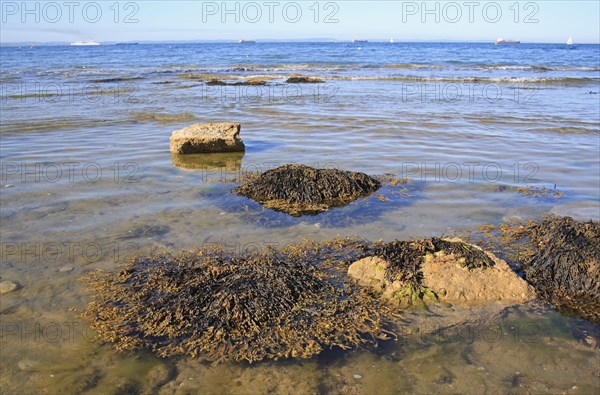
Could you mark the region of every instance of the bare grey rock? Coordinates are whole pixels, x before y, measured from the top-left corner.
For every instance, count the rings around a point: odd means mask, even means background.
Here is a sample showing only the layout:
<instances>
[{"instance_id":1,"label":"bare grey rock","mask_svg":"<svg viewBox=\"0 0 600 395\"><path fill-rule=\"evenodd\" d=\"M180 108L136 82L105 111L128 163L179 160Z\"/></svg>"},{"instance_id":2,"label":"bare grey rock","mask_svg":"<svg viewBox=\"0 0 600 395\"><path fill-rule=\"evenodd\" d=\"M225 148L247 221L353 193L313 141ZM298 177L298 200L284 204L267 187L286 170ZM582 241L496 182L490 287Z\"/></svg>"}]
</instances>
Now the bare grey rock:
<instances>
[{"instance_id":1,"label":"bare grey rock","mask_svg":"<svg viewBox=\"0 0 600 395\"><path fill-rule=\"evenodd\" d=\"M207 124L194 124L182 129L174 131L170 138L170 153L181 154L205 153L224 152L244 152L245 146L240 137L241 124L237 123L209 123Z\"/></svg>"}]
</instances>

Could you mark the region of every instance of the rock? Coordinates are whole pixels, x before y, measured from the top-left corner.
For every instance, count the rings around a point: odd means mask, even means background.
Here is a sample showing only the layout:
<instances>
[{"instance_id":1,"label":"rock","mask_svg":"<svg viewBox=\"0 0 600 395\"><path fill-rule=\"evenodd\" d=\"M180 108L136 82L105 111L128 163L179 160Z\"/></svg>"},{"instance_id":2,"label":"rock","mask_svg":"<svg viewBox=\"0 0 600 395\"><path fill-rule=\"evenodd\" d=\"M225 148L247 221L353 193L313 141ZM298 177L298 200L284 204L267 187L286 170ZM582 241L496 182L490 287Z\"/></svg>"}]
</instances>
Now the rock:
<instances>
[{"instance_id":1,"label":"rock","mask_svg":"<svg viewBox=\"0 0 600 395\"><path fill-rule=\"evenodd\" d=\"M145 393L156 393L155 389L162 386L167 383L172 379L174 374L174 370L170 367L164 364L160 364L155 366L148 371L144 384Z\"/></svg>"},{"instance_id":2,"label":"rock","mask_svg":"<svg viewBox=\"0 0 600 395\"><path fill-rule=\"evenodd\" d=\"M263 80L255 79L251 79L247 81L240 81L233 83L228 83L221 80L215 79L213 79L205 83L208 86L262 86L267 85L267 82Z\"/></svg>"},{"instance_id":3,"label":"rock","mask_svg":"<svg viewBox=\"0 0 600 395\"><path fill-rule=\"evenodd\" d=\"M526 280L533 285L541 296L553 304L560 310L570 312L599 324L600 320L600 223L595 221L579 222L570 217L547 216L539 221L526 224L510 241L516 243L525 241L526 253L522 254L520 263L524 268Z\"/></svg>"},{"instance_id":4,"label":"rock","mask_svg":"<svg viewBox=\"0 0 600 395\"><path fill-rule=\"evenodd\" d=\"M11 281L3 281L1 282L0 283L0 294L4 294L15 291L19 288L19 284L15 282Z\"/></svg>"},{"instance_id":5,"label":"rock","mask_svg":"<svg viewBox=\"0 0 600 395\"><path fill-rule=\"evenodd\" d=\"M423 280L423 285L437 294L439 299L448 302L459 304L463 303L470 304L486 303L494 301L499 301L507 303L524 302L535 298L536 294L533 288L524 280L511 270L508 264L491 253L487 253L494 262L494 266L484 269L468 270L457 264L456 256L439 253L426 256L425 261L422 266Z\"/></svg>"},{"instance_id":6,"label":"rock","mask_svg":"<svg viewBox=\"0 0 600 395\"><path fill-rule=\"evenodd\" d=\"M73 265L66 265L58 269L59 272L69 272L75 269Z\"/></svg>"},{"instance_id":7,"label":"rock","mask_svg":"<svg viewBox=\"0 0 600 395\"><path fill-rule=\"evenodd\" d=\"M376 256L371 257L367 257L354 262L348 269L348 275L356 280L359 285L372 287L374 289L379 292L383 291L387 283L385 278L385 274L388 268L388 262L381 258Z\"/></svg>"},{"instance_id":8,"label":"rock","mask_svg":"<svg viewBox=\"0 0 600 395\"><path fill-rule=\"evenodd\" d=\"M362 379L362 375L358 374L354 374L353 377L356 379Z\"/></svg>"},{"instance_id":9,"label":"rock","mask_svg":"<svg viewBox=\"0 0 600 395\"><path fill-rule=\"evenodd\" d=\"M325 81L321 79L311 77L297 76L292 76L286 80L286 83L324 83Z\"/></svg>"},{"instance_id":10,"label":"rock","mask_svg":"<svg viewBox=\"0 0 600 395\"><path fill-rule=\"evenodd\" d=\"M214 79L213 79L207 82L206 81L206 85L211 86L224 86L228 85L227 83L220 80Z\"/></svg>"},{"instance_id":11,"label":"rock","mask_svg":"<svg viewBox=\"0 0 600 395\"><path fill-rule=\"evenodd\" d=\"M320 169L298 164L287 164L267 171L256 177L249 177L239 186L234 189L236 193L254 200L266 207L295 216L307 215L314 215L328 210L334 207L343 207L359 198L368 196L380 188L382 184L377 180L363 173L332 169Z\"/></svg>"},{"instance_id":12,"label":"rock","mask_svg":"<svg viewBox=\"0 0 600 395\"><path fill-rule=\"evenodd\" d=\"M177 154L207 153L216 152L244 152L245 146L239 135L241 126L239 123L209 123L207 124L195 124L173 132L170 139L170 152Z\"/></svg>"},{"instance_id":13,"label":"rock","mask_svg":"<svg viewBox=\"0 0 600 395\"><path fill-rule=\"evenodd\" d=\"M535 290L509 268L507 263L490 253L482 251L479 247L465 243L457 239L435 239L410 242L393 242L382 248L388 248L389 257L395 257L397 261L391 262L382 256L374 255L355 261L348 269L348 275L360 285L370 287L387 299L400 301L406 298L411 304L416 297L433 296L440 302L462 305L483 304L495 301L506 303L523 302L536 298Z\"/></svg>"}]
</instances>

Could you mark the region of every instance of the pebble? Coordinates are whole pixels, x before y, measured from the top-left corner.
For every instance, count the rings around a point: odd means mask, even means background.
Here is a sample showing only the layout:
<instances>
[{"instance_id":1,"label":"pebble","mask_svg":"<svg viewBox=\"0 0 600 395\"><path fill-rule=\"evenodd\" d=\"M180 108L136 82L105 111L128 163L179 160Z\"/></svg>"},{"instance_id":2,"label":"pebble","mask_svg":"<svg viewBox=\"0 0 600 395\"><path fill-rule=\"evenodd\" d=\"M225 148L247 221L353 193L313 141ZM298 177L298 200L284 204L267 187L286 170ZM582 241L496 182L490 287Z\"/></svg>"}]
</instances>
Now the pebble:
<instances>
[{"instance_id":1,"label":"pebble","mask_svg":"<svg viewBox=\"0 0 600 395\"><path fill-rule=\"evenodd\" d=\"M59 272L69 272L75 269L73 265L66 265L60 268L59 267Z\"/></svg>"},{"instance_id":2,"label":"pebble","mask_svg":"<svg viewBox=\"0 0 600 395\"><path fill-rule=\"evenodd\" d=\"M363 376L359 374L355 374L352 376L356 379L361 379L362 377Z\"/></svg>"},{"instance_id":3,"label":"pebble","mask_svg":"<svg viewBox=\"0 0 600 395\"><path fill-rule=\"evenodd\" d=\"M15 282L11 281L4 281L0 282L0 294L3 294L11 292L16 290L19 288L19 284Z\"/></svg>"},{"instance_id":4,"label":"pebble","mask_svg":"<svg viewBox=\"0 0 600 395\"><path fill-rule=\"evenodd\" d=\"M3 186L6 188L10 188L15 186L12 184L7 184Z\"/></svg>"}]
</instances>

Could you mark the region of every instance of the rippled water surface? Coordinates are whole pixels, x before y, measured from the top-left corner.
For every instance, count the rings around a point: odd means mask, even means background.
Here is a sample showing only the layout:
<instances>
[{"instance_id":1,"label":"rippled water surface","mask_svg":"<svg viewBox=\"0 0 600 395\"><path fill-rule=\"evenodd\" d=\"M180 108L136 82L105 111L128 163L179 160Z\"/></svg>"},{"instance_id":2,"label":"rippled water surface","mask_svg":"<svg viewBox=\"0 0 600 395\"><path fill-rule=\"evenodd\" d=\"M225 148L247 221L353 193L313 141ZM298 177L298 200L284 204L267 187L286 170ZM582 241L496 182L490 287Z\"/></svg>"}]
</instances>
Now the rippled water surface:
<instances>
[{"instance_id":1,"label":"rippled water surface","mask_svg":"<svg viewBox=\"0 0 600 395\"><path fill-rule=\"evenodd\" d=\"M295 43L259 43L254 45L216 44L1 48L2 111L0 120L2 176L1 184L2 260L1 280L17 281L21 288L1 296L2 342L1 388L3 392L78 393L158 392L163 393L398 393L402 392L439 393L590 393L599 390L598 327L557 313L547 306L536 304L472 313L477 318L455 329L460 335L431 335L429 311L406 313L415 319L402 339L375 352L327 352L317 360L210 366L189 359L163 360L147 354L117 354L107 346L94 343L76 313L89 300L77 278L94 268L118 269L131 253L148 253L153 249L189 249L209 243L223 243L234 252L312 239L319 240L356 235L373 240L448 235L513 218L530 218L550 212L582 219L600 219L600 47L596 45L520 45L397 43ZM409 177L407 192L384 202L372 197L317 216L295 218L266 209L230 192L236 178L248 171L262 171L289 162ZM178 158L168 153L170 132L196 122L240 121L246 153ZM232 84L258 78L268 82L263 86L210 86L205 83L215 78ZM284 81L294 73L319 78L325 83L288 84ZM518 188L544 188L540 196L519 193ZM468 314L453 306L443 314Z\"/></svg>"}]
</instances>

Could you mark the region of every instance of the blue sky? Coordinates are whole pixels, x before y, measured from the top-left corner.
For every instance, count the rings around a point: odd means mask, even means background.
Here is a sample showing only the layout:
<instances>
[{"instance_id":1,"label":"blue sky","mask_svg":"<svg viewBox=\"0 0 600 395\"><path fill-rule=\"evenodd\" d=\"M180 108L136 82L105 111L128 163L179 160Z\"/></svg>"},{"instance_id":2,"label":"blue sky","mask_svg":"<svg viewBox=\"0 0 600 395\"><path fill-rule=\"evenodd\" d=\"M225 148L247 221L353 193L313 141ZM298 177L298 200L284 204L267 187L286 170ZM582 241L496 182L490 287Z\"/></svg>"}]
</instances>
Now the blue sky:
<instances>
[{"instance_id":1,"label":"blue sky","mask_svg":"<svg viewBox=\"0 0 600 395\"><path fill-rule=\"evenodd\" d=\"M600 39L600 1L427 1L269 1L114 1L2 1L0 6L1 16L0 41L4 43L24 41L42 42L87 40L114 41L228 40L247 39L265 40L329 38L348 41L353 37L372 40L393 38L397 41L427 40L492 41L499 37L527 42L565 42L570 35L576 43L598 43Z\"/></svg>"}]
</instances>

